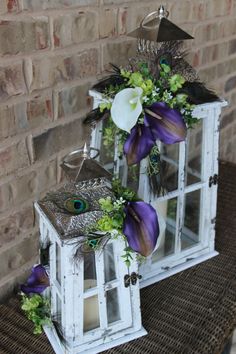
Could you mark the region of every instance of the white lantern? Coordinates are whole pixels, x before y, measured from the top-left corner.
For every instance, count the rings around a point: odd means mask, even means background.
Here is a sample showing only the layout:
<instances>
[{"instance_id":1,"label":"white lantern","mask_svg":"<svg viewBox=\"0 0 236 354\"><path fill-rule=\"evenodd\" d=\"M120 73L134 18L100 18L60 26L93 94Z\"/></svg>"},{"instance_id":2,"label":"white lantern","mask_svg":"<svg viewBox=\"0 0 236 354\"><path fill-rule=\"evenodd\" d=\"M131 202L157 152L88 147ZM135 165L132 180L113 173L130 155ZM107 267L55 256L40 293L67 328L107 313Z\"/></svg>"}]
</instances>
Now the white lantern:
<instances>
[{"instance_id":1,"label":"white lantern","mask_svg":"<svg viewBox=\"0 0 236 354\"><path fill-rule=\"evenodd\" d=\"M118 156L118 142L114 142L114 153L107 157L102 143L103 135L102 131L104 123L100 123L92 130L91 146L101 150L100 162L108 169L120 177L124 185L131 185L136 188L139 195L144 201L149 202L156 208L159 217L160 233L156 249L153 253L140 268L140 274L142 274L141 287L147 286L208 259L218 254L215 250L215 226L217 193L219 130L219 119L222 107L226 106L226 102L216 102L197 106L192 115L199 118L196 128L188 130L187 141L172 145L159 144L160 157L163 174L165 190L163 194L156 197L150 191L148 176L146 172L147 160L142 160L136 171L137 181L130 179L129 171L124 156L121 160ZM94 99L94 108L96 108L102 100L102 94L90 90L90 94Z\"/></svg>"},{"instance_id":2,"label":"white lantern","mask_svg":"<svg viewBox=\"0 0 236 354\"><path fill-rule=\"evenodd\" d=\"M56 353L61 354L98 353L104 350L137 338L146 334L141 324L138 266L136 259L132 261L129 269L124 262L122 256L125 246L123 239L110 240L99 250L80 253L76 259L83 235L80 230L91 220L96 220L101 212L94 210L94 205L87 211L79 216L64 214L60 216L60 212L51 200L62 196L64 192L69 192L82 198L90 198L90 201L111 195L110 184L106 178L98 178L82 181L68 184L47 199L35 204L36 209L39 215L41 242L43 248L49 245L49 259L50 293L52 316L55 320L53 326L44 326L44 330ZM82 174L87 172L83 168L87 166L87 159L83 159L83 167L78 169Z\"/></svg>"}]
</instances>

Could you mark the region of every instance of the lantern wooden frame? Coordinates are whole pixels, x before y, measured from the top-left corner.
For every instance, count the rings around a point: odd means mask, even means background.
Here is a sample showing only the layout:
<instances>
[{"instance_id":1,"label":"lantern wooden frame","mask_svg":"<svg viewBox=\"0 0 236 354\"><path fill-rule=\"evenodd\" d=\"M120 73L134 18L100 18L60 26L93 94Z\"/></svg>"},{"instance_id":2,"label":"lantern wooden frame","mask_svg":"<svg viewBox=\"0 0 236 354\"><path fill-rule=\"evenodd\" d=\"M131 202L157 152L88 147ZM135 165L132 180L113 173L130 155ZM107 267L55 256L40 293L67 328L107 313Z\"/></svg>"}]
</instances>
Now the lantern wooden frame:
<instances>
[{"instance_id":1,"label":"lantern wooden frame","mask_svg":"<svg viewBox=\"0 0 236 354\"><path fill-rule=\"evenodd\" d=\"M141 265L139 271L142 276L140 284L141 288L147 286L217 255L218 254L215 250L215 229L217 194L218 162L219 144L219 121L222 108L228 104L224 101L198 105L194 110L193 115L198 118L201 126L199 146L201 159L200 165L200 169L197 174L189 165L189 152L188 151L191 147L191 134L194 134L195 129L188 131L188 136L186 141L175 145L178 152L178 159L174 161L167 157L161 155L162 159L173 167L175 164L177 171L177 184L173 191L169 191L162 196L156 197L152 194L150 190L148 177L146 173L147 159L141 161L139 172L139 182L137 187L137 191L140 197L145 201L151 203L155 208L159 204L169 203L175 199L176 201L176 216L174 222L166 217L167 226L174 230L173 252L171 254L161 255L159 260L153 261L155 253L147 259L145 263ZM187 205L187 200L192 199L188 196L196 196L199 192L199 201L197 206L199 210L199 219L198 232L193 233L190 229L185 227L185 217ZM121 160L118 156L118 140L114 145L114 163L109 163L104 166L122 179L122 184L127 185L128 173L127 165L124 156ZM100 149L102 142L102 121L92 131L91 142L91 146ZM102 99L102 95L95 91L89 91L94 100L94 108L97 108ZM185 249L183 246L183 238L192 238L193 244ZM193 183L187 184L188 173L199 179ZM164 144L159 143L160 152ZM120 172L122 168L122 175Z\"/></svg>"},{"instance_id":2,"label":"lantern wooden frame","mask_svg":"<svg viewBox=\"0 0 236 354\"><path fill-rule=\"evenodd\" d=\"M128 268L121 257L125 247L124 241L120 239L110 241L103 250L93 252L95 256L96 282L92 288L84 289L84 267L85 261L83 257L75 262L73 259L75 253L76 237L67 240L62 239L39 204L35 202L35 208L39 216L40 234L40 239L41 247L44 248L49 244L49 258L50 290L46 294L51 300L51 305L52 317L58 321L58 317L60 317L62 339L55 326L44 326L44 330L56 354L69 353L67 354L97 353L137 338L147 334L141 323L139 284L138 277L136 284L128 286L124 282L125 276L138 273L138 265L136 260L132 261L130 267ZM97 307L99 315L99 327L90 330L84 331L84 306L86 299L90 299L97 296ZM119 312L119 319L113 322L109 323L106 297L108 296L108 292L116 289ZM115 271L115 278L108 281L104 278L105 270L104 260L106 247L112 247L114 256L113 263Z\"/></svg>"}]
</instances>

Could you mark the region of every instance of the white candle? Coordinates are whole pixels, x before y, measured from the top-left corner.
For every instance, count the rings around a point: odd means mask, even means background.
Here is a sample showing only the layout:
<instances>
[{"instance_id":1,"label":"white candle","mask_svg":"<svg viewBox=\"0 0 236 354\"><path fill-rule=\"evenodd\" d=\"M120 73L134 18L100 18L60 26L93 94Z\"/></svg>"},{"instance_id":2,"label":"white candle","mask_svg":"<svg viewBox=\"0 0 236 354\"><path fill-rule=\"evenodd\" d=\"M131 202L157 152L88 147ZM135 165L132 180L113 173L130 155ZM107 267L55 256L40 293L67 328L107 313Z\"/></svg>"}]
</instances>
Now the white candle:
<instances>
[{"instance_id":1,"label":"white candle","mask_svg":"<svg viewBox=\"0 0 236 354\"><path fill-rule=\"evenodd\" d=\"M89 297L84 300L84 331L88 331L98 327L100 326L99 315L98 297L99 296L96 295ZM96 287L96 280L92 279L87 279L85 280L84 281L84 289L88 289Z\"/></svg>"}]
</instances>

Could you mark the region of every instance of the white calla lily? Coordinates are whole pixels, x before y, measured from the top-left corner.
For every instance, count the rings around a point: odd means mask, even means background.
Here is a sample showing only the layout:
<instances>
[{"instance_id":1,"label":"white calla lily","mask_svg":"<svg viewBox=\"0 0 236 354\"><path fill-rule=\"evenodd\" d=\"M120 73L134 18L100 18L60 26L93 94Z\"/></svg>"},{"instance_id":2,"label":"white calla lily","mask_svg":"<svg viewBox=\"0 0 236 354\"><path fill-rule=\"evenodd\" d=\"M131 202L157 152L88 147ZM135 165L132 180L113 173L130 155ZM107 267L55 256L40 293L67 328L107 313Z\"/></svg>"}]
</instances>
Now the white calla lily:
<instances>
[{"instance_id":1,"label":"white calla lily","mask_svg":"<svg viewBox=\"0 0 236 354\"><path fill-rule=\"evenodd\" d=\"M137 87L135 88L128 88L124 89L118 93L116 95L112 104L111 111L111 117L117 127L128 132L133 128L137 121L142 111L142 107L141 98L143 92L142 88Z\"/></svg>"}]
</instances>

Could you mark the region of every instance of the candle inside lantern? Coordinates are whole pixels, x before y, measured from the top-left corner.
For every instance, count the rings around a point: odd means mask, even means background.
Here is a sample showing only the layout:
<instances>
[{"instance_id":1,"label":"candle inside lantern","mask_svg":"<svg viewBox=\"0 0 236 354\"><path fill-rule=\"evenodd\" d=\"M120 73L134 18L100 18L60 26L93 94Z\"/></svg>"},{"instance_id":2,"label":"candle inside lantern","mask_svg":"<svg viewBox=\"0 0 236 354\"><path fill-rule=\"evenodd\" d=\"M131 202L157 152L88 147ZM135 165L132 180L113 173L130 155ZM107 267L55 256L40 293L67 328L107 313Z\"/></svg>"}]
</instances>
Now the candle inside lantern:
<instances>
[{"instance_id":1,"label":"candle inside lantern","mask_svg":"<svg viewBox=\"0 0 236 354\"><path fill-rule=\"evenodd\" d=\"M158 259L163 257L164 255L165 238L166 228L167 209L168 201L164 201L162 202L156 202L154 206L156 210L158 216L159 226L159 235L156 246L154 251L155 253L155 257L159 258Z\"/></svg>"},{"instance_id":2,"label":"candle inside lantern","mask_svg":"<svg viewBox=\"0 0 236 354\"><path fill-rule=\"evenodd\" d=\"M84 300L84 330L85 332L96 328L100 326L99 314L98 299L98 295L94 295L85 299ZM88 289L96 287L96 280L94 279L88 279L84 280L84 285L85 289Z\"/></svg>"}]
</instances>

